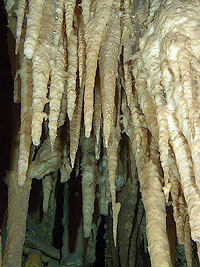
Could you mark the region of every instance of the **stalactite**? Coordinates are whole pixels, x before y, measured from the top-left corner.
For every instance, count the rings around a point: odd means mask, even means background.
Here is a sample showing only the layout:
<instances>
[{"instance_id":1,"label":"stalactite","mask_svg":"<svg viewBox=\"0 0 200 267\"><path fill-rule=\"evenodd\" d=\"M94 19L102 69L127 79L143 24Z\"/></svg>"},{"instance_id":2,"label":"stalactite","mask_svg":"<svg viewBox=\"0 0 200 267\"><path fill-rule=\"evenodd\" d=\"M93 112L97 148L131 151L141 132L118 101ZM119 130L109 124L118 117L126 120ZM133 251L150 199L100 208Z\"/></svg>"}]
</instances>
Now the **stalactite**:
<instances>
[{"instance_id":1,"label":"stalactite","mask_svg":"<svg viewBox=\"0 0 200 267\"><path fill-rule=\"evenodd\" d=\"M83 100L83 96L84 88L83 86L79 88L76 107L74 113L72 121L70 123L70 152L71 166L74 167L74 166L76 155L78 148L80 135L81 125L82 112Z\"/></svg>"},{"instance_id":2,"label":"stalactite","mask_svg":"<svg viewBox=\"0 0 200 267\"><path fill-rule=\"evenodd\" d=\"M70 163L69 154L69 148L67 148L67 144L65 143L63 146L62 163L60 170L61 174L61 180L59 180L63 183L67 182L70 178L70 175L72 171L72 168Z\"/></svg>"},{"instance_id":3,"label":"stalactite","mask_svg":"<svg viewBox=\"0 0 200 267\"><path fill-rule=\"evenodd\" d=\"M96 178L96 166L95 162L94 141L94 137L91 137L87 139L83 136L82 142L81 149L83 156L81 165L82 175L82 187L83 209L83 219L84 237L87 238L90 236L91 228L92 228L92 224L94 209L95 196Z\"/></svg>"},{"instance_id":4,"label":"stalactite","mask_svg":"<svg viewBox=\"0 0 200 267\"><path fill-rule=\"evenodd\" d=\"M86 77L85 84L84 105L84 109L85 133L86 137L90 136L91 128L92 130L93 107L93 92L96 72L97 66L97 61L101 43L105 27L108 22L110 17L111 9L114 0L108 0L110 1L104 0L98 0L96 9L94 17L87 26L85 34L86 44Z\"/></svg>"},{"instance_id":5,"label":"stalactite","mask_svg":"<svg viewBox=\"0 0 200 267\"><path fill-rule=\"evenodd\" d=\"M49 202L52 186L52 182L53 178L52 175L48 175L44 177L42 181L43 191L43 212L47 212L48 210Z\"/></svg>"},{"instance_id":6,"label":"stalactite","mask_svg":"<svg viewBox=\"0 0 200 267\"><path fill-rule=\"evenodd\" d=\"M121 40L120 25L119 12L118 8L113 5L111 17L105 29L101 46L100 53L99 67L100 69L100 82L101 100L103 120L103 131L105 146L108 147L109 137L111 132L112 126L114 107L114 101L116 85L116 75L118 66L118 62L120 53L120 46Z\"/></svg>"},{"instance_id":7,"label":"stalactite","mask_svg":"<svg viewBox=\"0 0 200 267\"><path fill-rule=\"evenodd\" d=\"M62 40L63 34L63 20L64 4L64 0L59 0L55 2L56 7L54 17L55 17L53 33L52 34L52 61L54 61L56 60L56 56L58 52L59 48L59 46L61 50L62 48L62 42L60 43L60 40ZM65 59L65 57L63 54L63 59ZM55 62L52 63L55 64ZM60 44L60 46L58 45Z\"/></svg>"},{"instance_id":8,"label":"stalactite","mask_svg":"<svg viewBox=\"0 0 200 267\"><path fill-rule=\"evenodd\" d=\"M81 5L83 12L82 10L83 16L83 20L85 28L86 27L90 17L90 10L91 0L82 0Z\"/></svg>"},{"instance_id":9,"label":"stalactite","mask_svg":"<svg viewBox=\"0 0 200 267\"><path fill-rule=\"evenodd\" d=\"M137 165L140 184L144 206L146 214L146 226L148 245L152 266L161 265L171 266L170 252L168 240L166 230L166 223L165 218L166 214L165 207L164 195L162 191L162 182L161 169L157 161L158 157L158 153L156 150L156 145L151 136L147 139L148 131L145 126L142 113L140 114L133 102L131 107L132 113L132 119L136 128L133 131L133 135L131 139L133 150L136 156L136 165ZM149 145L152 145L147 142L153 142L152 147ZM152 192L156 192L155 195L151 193ZM160 249L160 251L157 255L157 253ZM162 221L159 220L162 218Z\"/></svg>"},{"instance_id":10,"label":"stalactite","mask_svg":"<svg viewBox=\"0 0 200 267\"><path fill-rule=\"evenodd\" d=\"M32 113L32 129L31 133L33 142L36 146L40 144L40 139L42 132L42 125L43 119L47 120L47 114L43 111L46 103L48 103L47 95L48 91L47 85L49 80L50 70L50 66L52 47L51 43L52 39L52 34L54 22L54 16L53 1L49 0L44 2L44 7L41 22L42 25L40 31L39 40L36 46L36 50L34 54L33 61L33 90Z\"/></svg>"},{"instance_id":11,"label":"stalactite","mask_svg":"<svg viewBox=\"0 0 200 267\"><path fill-rule=\"evenodd\" d=\"M132 79L130 70L130 66L129 62L132 54L132 50L131 33L131 24L130 9L130 5L129 0L125 0L127 1L124 1L124 10L123 27L122 39L123 51L123 62L124 78L125 88L128 104L130 107L130 96L132 93Z\"/></svg>"},{"instance_id":12,"label":"stalactite","mask_svg":"<svg viewBox=\"0 0 200 267\"><path fill-rule=\"evenodd\" d=\"M51 147L53 149L57 133L57 127L60 110L60 107L62 96L64 92L64 88L65 68L65 53L63 45L63 38L61 38L60 43L59 49L58 49L55 61L55 64L52 69L51 74L51 79L50 92L49 99L50 103L49 104L50 108L49 119L49 124L48 124Z\"/></svg>"},{"instance_id":13,"label":"stalactite","mask_svg":"<svg viewBox=\"0 0 200 267\"><path fill-rule=\"evenodd\" d=\"M170 156L169 160L169 164L173 164L174 168L169 170L170 180L170 182L172 186L170 191L172 200L174 220L176 224L176 231L177 237L179 244L184 244L184 230L186 211L186 206L185 201L181 187L180 182L180 178L176 164L174 153L170 150L169 155Z\"/></svg>"},{"instance_id":14,"label":"stalactite","mask_svg":"<svg viewBox=\"0 0 200 267\"><path fill-rule=\"evenodd\" d=\"M24 47L24 53L28 59L32 59L33 56L36 48L36 44L40 34L40 30L42 17L43 6L45 2L46 1L31 0L33 1L30 1L28 18L27 22L27 26L26 37Z\"/></svg>"},{"instance_id":15,"label":"stalactite","mask_svg":"<svg viewBox=\"0 0 200 267\"><path fill-rule=\"evenodd\" d=\"M73 30L72 29L68 42L68 47L67 45L68 53L68 61L67 80L67 111L70 122L72 120L75 106L76 96L76 79L77 75L76 74L78 66L77 44L77 35L75 31Z\"/></svg>"},{"instance_id":16,"label":"stalactite","mask_svg":"<svg viewBox=\"0 0 200 267\"><path fill-rule=\"evenodd\" d=\"M138 197L138 182L137 177L128 177L127 182L126 180L125 186L120 192L118 195L118 199L121 204L121 209L120 209L118 226L119 248L119 253L121 266L126 266L131 260L132 264L127 266L134 266L136 265L132 263L137 260L136 259L136 251L137 251L136 246L137 248L136 241L138 236L137 233L137 228L133 223L134 219L136 220L133 215L132 210L135 210L134 214L136 213ZM128 255L130 250L133 254L132 255ZM132 239L133 237L135 242L132 243ZM135 253L133 253L133 250L134 250Z\"/></svg>"},{"instance_id":17,"label":"stalactite","mask_svg":"<svg viewBox=\"0 0 200 267\"><path fill-rule=\"evenodd\" d=\"M20 71L21 81L21 119L20 140L19 149L18 170L18 184L23 186L26 179L26 174L28 169L29 161L29 157L31 142L31 116L30 111L32 99L32 92L30 89L32 85L32 65L30 61L24 57L24 60Z\"/></svg>"},{"instance_id":18,"label":"stalactite","mask_svg":"<svg viewBox=\"0 0 200 267\"><path fill-rule=\"evenodd\" d=\"M101 110L101 103L100 86L100 82L98 78L97 79L95 85L95 92L94 113L94 120L93 122L94 134L96 138L95 147L95 156L97 160L100 159L101 147L101 127L102 123Z\"/></svg>"},{"instance_id":19,"label":"stalactite","mask_svg":"<svg viewBox=\"0 0 200 267\"><path fill-rule=\"evenodd\" d=\"M76 3L76 0L70 0L68 1L64 1L65 14L66 28L66 32L68 40L70 39L71 31L72 33L73 28L72 24L73 24L74 11Z\"/></svg>"},{"instance_id":20,"label":"stalactite","mask_svg":"<svg viewBox=\"0 0 200 267\"><path fill-rule=\"evenodd\" d=\"M184 247L187 263L188 267L192 267L192 249L191 232L190 227L188 219L188 217L186 214L186 218L184 228L184 234L185 238L184 243Z\"/></svg>"},{"instance_id":21,"label":"stalactite","mask_svg":"<svg viewBox=\"0 0 200 267\"><path fill-rule=\"evenodd\" d=\"M86 44L84 34L83 16L81 16L80 20L80 24L78 30L78 55L79 73L79 82L81 88L83 85L83 81L85 66L86 47Z\"/></svg>"},{"instance_id":22,"label":"stalactite","mask_svg":"<svg viewBox=\"0 0 200 267\"><path fill-rule=\"evenodd\" d=\"M21 267L21 258L23 250L24 240L25 242L26 220L28 209L29 201L29 197L31 186L31 180L29 179L26 180L23 186L19 186L17 183L17 172L13 170L8 175L8 209L7 232L7 237L5 247L5 252L3 258L3 266L11 267L12 266Z\"/></svg>"},{"instance_id":23,"label":"stalactite","mask_svg":"<svg viewBox=\"0 0 200 267\"><path fill-rule=\"evenodd\" d=\"M112 207L113 227L113 232L114 244L116 247L117 238L117 234L118 216L120 211L121 203L117 202L116 193L116 180L118 164L118 150L120 138L121 138L120 133L120 129L119 118L121 102L121 88L122 87L118 86L116 92L116 98L115 109L113 113L113 117L114 117L112 125L113 125L107 150L108 168L108 177L110 188L111 197L112 203Z\"/></svg>"},{"instance_id":24,"label":"stalactite","mask_svg":"<svg viewBox=\"0 0 200 267\"><path fill-rule=\"evenodd\" d=\"M18 0L17 16L16 34L16 45L15 52L17 55L21 36L22 28L25 12L26 4L27 4L26 0L20 0L19 2Z\"/></svg>"},{"instance_id":25,"label":"stalactite","mask_svg":"<svg viewBox=\"0 0 200 267\"><path fill-rule=\"evenodd\" d=\"M111 197L109 184L107 170L108 165L107 160L106 150L104 149L102 152L102 156L98 165L98 178L97 183L99 187L99 191L97 194L99 208L102 215L107 216L108 214L108 210L109 204L111 201Z\"/></svg>"}]
</instances>

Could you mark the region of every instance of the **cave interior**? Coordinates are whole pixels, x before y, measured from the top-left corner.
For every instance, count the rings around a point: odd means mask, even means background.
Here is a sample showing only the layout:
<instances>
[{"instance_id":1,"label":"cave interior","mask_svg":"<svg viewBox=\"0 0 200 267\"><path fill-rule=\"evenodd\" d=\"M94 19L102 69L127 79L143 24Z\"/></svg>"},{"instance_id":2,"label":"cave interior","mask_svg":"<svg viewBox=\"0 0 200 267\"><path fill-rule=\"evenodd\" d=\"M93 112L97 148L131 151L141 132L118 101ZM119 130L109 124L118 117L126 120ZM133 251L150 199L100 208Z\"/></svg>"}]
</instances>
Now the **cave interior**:
<instances>
[{"instance_id":1,"label":"cave interior","mask_svg":"<svg viewBox=\"0 0 200 267\"><path fill-rule=\"evenodd\" d=\"M142 267L199 266L200 244L200 57L200 0L5 0L0 9L0 61L1 65L0 80L0 138L1 142L0 165L0 267L38 267L42 266L55 267Z\"/></svg>"}]
</instances>

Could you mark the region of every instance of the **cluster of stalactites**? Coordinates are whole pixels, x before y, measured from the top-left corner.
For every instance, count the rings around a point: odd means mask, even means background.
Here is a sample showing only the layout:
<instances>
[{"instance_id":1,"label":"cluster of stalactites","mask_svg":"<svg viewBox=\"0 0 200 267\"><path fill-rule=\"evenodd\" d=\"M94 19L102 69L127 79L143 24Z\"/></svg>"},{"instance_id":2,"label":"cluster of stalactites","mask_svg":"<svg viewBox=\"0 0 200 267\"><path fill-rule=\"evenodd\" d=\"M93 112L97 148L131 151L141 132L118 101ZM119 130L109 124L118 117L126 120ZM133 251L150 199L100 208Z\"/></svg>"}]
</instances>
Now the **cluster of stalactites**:
<instances>
[{"instance_id":1,"label":"cluster of stalactites","mask_svg":"<svg viewBox=\"0 0 200 267\"><path fill-rule=\"evenodd\" d=\"M132 70L136 80L136 89L138 96L138 100L146 121L147 126L157 143L159 148L161 165L164 173L163 190L167 203L170 197L173 207L177 233L179 243L186 243L185 236L188 236L188 228L183 226L188 224L187 213L189 217L189 223L191 230L191 236L194 241L200 242L200 214L199 210L200 200L200 169L199 165L200 157L199 151L200 145L200 114L199 81L200 75L199 71L200 33L198 26L200 21L199 16L200 6L198 1L163 1L161 9L149 25L143 36L139 41L139 50L134 56L135 68ZM191 262L190 258L187 262Z\"/></svg>"},{"instance_id":2,"label":"cluster of stalactites","mask_svg":"<svg viewBox=\"0 0 200 267\"><path fill-rule=\"evenodd\" d=\"M20 185L24 184L28 167L29 154L31 142L36 146L41 145L42 128L43 122L47 120L51 146L53 150L58 128L68 120L76 136L70 139L70 152L71 164L73 168L78 147L81 117L82 110L84 105L85 136L89 137L91 132L93 123L98 146L100 147L100 139L101 117L103 117L104 144L107 148L112 127L117 70L121 47L122 30L126 27L120 14L125 10L118 0L102 1L84 1L77 6L75 0L66 1L61 0L57 1L50 0L40 1L33 0L29 2L20 0L10 6L6 3L10 21L13 13L17 13L16 30L16 47L15 52L19 54L21 69L17 71L16 79L21 78L21 102L22 106L21 115L21 129L20 154L18 163L19 169L18 181ZM98 61L100 68L99 92L95 89L95 79ZM98 94L102 97L99 103L97 98L94 109L94 97ZM15 87L15 95L20 96L16 91L20 89ZM16 101L20 101L19 97Z\"/></svg>"},{"instance_id":3,"label":"cluster of stalactites","mask_svg":"<svg viewBox=\"0 0 200 267\"><path fill-rule=\"evenodd\" d=\"M21 94L15 89L15 96L21 96L21 124L18 169L18 184L23 185L27 175L37 178L37 174L31 175L29 160L31 141L36 146L45 144L42 132L48 140L48 147L59 152L56 157L61 174L61 182L67 182L73 168L79 169L79 161L83 177L83 216L85 237L89 237L92 221L92 215L94 211L95 191L96 183L100 190L98 196L100 211L105 216L108 212L108 203L112 201L113 229L114 242L116 242L118 214L121 206L116 197L116 183L119 166L120 138L124 131L130 139L130 146L135 156L147 219L147 231L148 245L152 264L171 266L165 219L165 202L172 201L179 243L184 243L188 234L188 227L182 227L188 224L187 213L188 213L192 236L195 241L199 241L199 189L200 185L199 156L200 137L199 120L199 51L200 47L198 27L199 1L150 1L150 5L142 4L133 10L133 1L105 0L83 0L78 3L74 0L67 1L61 0L34 0L28 1L20 0L16 3L8 0L7 5L9 25L13 32L16 14L16 51L19 55L21 69L16 73L16 79L21 78ZM139 33L138 25L143 36L140 40L138 52L133 55ZM41 158L44 177L49 174L46 170L51 168ZM78 152L80 133L84 129L85 137L81 138L81 152ZM45 177L44 186L52 180ZM60 146L54 146L59 138ZM63 134L69 137L60 140ZM96 173L100 173L99 179L96 178ZM156 255L165 255L158 259ZM63 156L58 161L58 154ZM165 173L163 178L161 169ZM152 205L155 209L151 213Z\"/></svg>"},{"instance_id":4,"label":"cluster of stalactites","mask_svg":"<svg viewBox=\"0 0 200 267\"><path fill-rule=\"evenodd\" d=\"M89 150L89 146L84 147L84 140L81 150L84 155L80 160L83 179L83 202L84 228L85 237L89 237L94 209L95 192L96 184L99 184L100 191L98 195L100 212L105 215L109 212L108 204L112 201L113 227L114 240L116 245L118 214L121 207L116 198L116 186L121 188L114 182L121 179L118 175L118 161L119 145L122 128L120 121L120 112L123 77L123 71L119 63L121 54L124 58L124 76L128 77L130 70L128 63L132 53L131 42L131 14L133 10L133 1L126 0L122 3L118 0L101 1L84 0L78 4L76 0L65 1L61 0L33 0L29 1L21 0L15 2L6 2L6 9L8 13L9 26L16 40L15 52L19 59L20 69L16 71L15 85L21 84L15 87L14 100L21 103L21 122L18 167L18 184L23 186L27 178L44 179L43 186L48 188L43 191L45 195L44 211L48 210L48 200L51 189L51 172L55 171L55 166L61 170L61 182L67 182L69 178L73 168L79 169L79 157L77 153L79 145L80 132L84 129L85 135L92 146L93 156ZM41 146L35 159L32 163L30 155L31 142L35 146ZM96 179L97 160L99 160L99 178ZM131 92L131 84L129 79L129 95L129 99ZM62 145L60 140L63 135L70 137L62 139ZM91 190L87 187L89 183L93 184ZM82 122L82 113L84 117L84 128ZM49 150L48 155L42 152ZM92 157L94 162L90 164Z\"/></svg>"}]
</instances>

